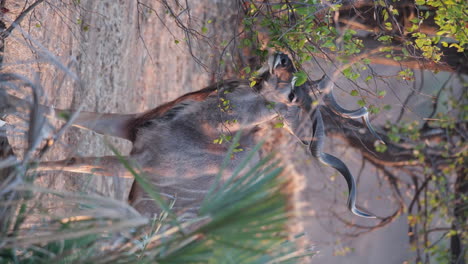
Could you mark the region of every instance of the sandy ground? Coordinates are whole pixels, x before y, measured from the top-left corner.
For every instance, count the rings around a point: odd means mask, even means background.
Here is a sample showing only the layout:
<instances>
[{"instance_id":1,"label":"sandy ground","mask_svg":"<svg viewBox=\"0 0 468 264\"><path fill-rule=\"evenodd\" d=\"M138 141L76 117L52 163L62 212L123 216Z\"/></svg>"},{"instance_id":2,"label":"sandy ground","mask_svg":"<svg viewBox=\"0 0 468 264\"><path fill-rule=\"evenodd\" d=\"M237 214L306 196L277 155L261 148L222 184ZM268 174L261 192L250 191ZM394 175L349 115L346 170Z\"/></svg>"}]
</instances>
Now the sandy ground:
<instances>
[{"instance_id":1,"label":"sandy ground","mask_svg":"<svg viewBox=\"0 0 468 264\"><path fill-rule=\"evenodd\" d=\"M231 76L233 66L230 54L224 58L227 66L218 66L223 41L229 41L236 33L236 1L224 0L213 0L191 1L191 11L176 7L182 22L187 23L188 13L191 17L190 26L200 29L206 26L208 39L191 37L192 51L204 66L194 60L184 42L187 37L157 0L152 2L153 10L149 10L133 1L81 1L80 7L52 0L50 5L42 4L22 24L24 31L16 31L7 43L6 58L6 69L26 73L32 76L33 72L39 71L47 104L62 108L78 108L81 104L86 111L123 113L140 112L191 91L197 90L209 84L219 76ZM365 225L376 224L375 220L358 219L347 212L345 206L344 183L336 173L305 157L299 147L293 146L283 152L295 153L292 160L302 180L300 192L304 230L311 244L319 253L312 259L312 263L379 263L386 264L403 263L409 259L406 218L402 217L385 228L354 238L341 235L349 230L332 218L329 210L333 209L347 219ZM60 173L41 178L42 183L52 188L87 192L92 191L122 199L127 196L129 182L116 182L106 178ZM92 132L71 128L60 140L47 155L46 159L55 160L75 156L100 156L113 154L106 146L103 137ZM390 193L388 186L373 168L365 168L359 179L359 200L363 206L382 216L388 215L395 209L393 203L388 200ZM336 141L332 141L332 152L344 159L355 175L359 174L361 164L359 154ZM41 45L80 78L81 83L74 81L61 70L49 63L33 63L48 57L47 53L30 51L41 50ZM122 139L106 138L125 154L130 150L130 144ZM12 16L20 12L24 2L7 1ZM402 103L398 99L408 91L401 91L386 97L387 103ZM384 123L393 114L381 114L375 122ZM12 143L20 152L22 144L20 139L12 137ZM401 86L401 83L389 83L387 87ZM338 90L337 97L345 95L345 91ZM354 102L342 102L349 105L355 106ZM27 61L21 65L17 61Z\"/></svg>"}]
</instances>

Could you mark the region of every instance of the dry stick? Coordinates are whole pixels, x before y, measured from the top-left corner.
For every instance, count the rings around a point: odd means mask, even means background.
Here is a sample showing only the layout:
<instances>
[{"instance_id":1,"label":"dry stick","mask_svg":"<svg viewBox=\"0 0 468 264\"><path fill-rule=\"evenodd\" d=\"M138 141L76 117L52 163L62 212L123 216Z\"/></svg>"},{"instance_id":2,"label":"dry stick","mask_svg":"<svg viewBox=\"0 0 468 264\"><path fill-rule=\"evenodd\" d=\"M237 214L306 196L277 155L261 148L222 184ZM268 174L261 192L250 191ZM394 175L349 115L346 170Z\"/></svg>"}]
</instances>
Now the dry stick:
<instances>
[{"instance_id":1,"label":"dry stick","mask_svg":"<svg viewBox=\"0 0 468 264\"><path fill-rule=\"evenodd\" d=\"M390 178L397 178L383 167L373 164L377 167L386 175L388 180L390 184L393 188L393 197L397 196L398 204L398 208L390 215L386 217L380 218L381 222L373 226L366 226L353 223L343 218L335 212L332 212L337 219L348 226L353 227L359 229L364 229L365 231L358 232L352 233L337 233L337 234L355 237L368 233L386 226L391 223L397 219L400 214L404 212L405 205L402 197L400 191L395 183L390 180Z\"/></svg>"},{"instance_id":2,"label":"dry stick","mask_svg":"<svg viewBox=\"0 0 468 264\"><path fill-rule=\"evenodd\" d=\"M20 24L27 14L31 11L38 5L44 1L45 0L38 0L32 4L19 15L12 23L9 28L8 28L0 34L0 38L3 39L7 38L16 27L17 26Z\"/></svg>"},{"instance_id":3,"label":"dry stick","mask_svg":"<svg viewBox=\"0 0 468 264\"><path fill-rule=\"evenodd\" d=\"M192 40L191 36L193 36L198 39L198 37L200 37L204 39L208 39L208 38L194 29L187 26L183 23L179 17L179 15L186 11L185 10L178 14L177 15L167 2L168 1L162 1L162 3L167 9L167 10L174 19L178 27L183 30L185 35L186 35L186 40L188 48L190 54L197 64L201 66L206 70L208 69L208 66L205 64L194 54L192 44ZM206 43L210 46L212 46L210 42L206 40ZM189 9L188 5L186 9Z\"/></svg>"},{"instance_id":4,"label":"dry stick","mask_svg":"<svg viewBox=\"0 0 468 264\"><path fill-rule=\"evenodd\" d=\"M352 233L337 233L348 236L356 237L383 227L395 221L402 212L403 214L405 206L403 198L399 188L398 187L397 182L398 178L389 171L385 169L385 167L377 164L373 164L377 168L381 170L386 176L387 180L392 187L393 192L393 196L398 200L398 206L397 210L390 215L386 217L380 218L382 220L379 224L372 226L365 226L353 223L343 218L335 212L332 212L337 219L348 226L353 227L359 229L364 229L365 231L358 232Z\"/></svg>"},{"instance_id":5,"label":"dry stick","mask_svg":"<svg viewBox=\"0 0 468 264\"><path fill-rule=\"evenodd\" d=\"M432 118L433 118L437 111L437 106L443 91L444 91L447 86L447 85L452 78L454 74L453 72L447 79L437 93L433 102L432 107L432 111L427 118L431 119ZM429 126L428 123L429 120L426 120L424 126Z\"/></svg>"},{"instance_id":6,"label":"dry stick","mask_svg":"<svg viewBox=\"0 0 468 264\"><path fill-rule=\"evenodd\" d=\"M426 178L420 187L418 186L419 182L417 177L415 176L412 177L413 181L413 185L415 186L416 191L408 207L408 214L411 214L413 209L413 206L417 203L418 203L419 196L422 190L425 189L426 186L429 182L429 178Z\"/></svg>"},{"instance_id":7,"label":"dry stick","mask_svg":"<svg viewBox=\"0 0 468 264\"><path fill-rule=\"evenodd\" d=\"M77 110L73 113L64 125L60 128L58 132L54 134L51 138L47 139L47 144L39 151L38 158L41 158L50 147L56 142L58 138L60 138L69 127L71 127L81 111L85 103L81 103Z\"/></svg>"},{"instance_id":8,"label":"dry stick","mask_svg":"<svg viewBox=\"0 0 468 264\"><path fill-rule=\"evenodd\" d=\"M157 12L157 11L143 4L139 1L137 1L137 30L139 39L142 41L144 48L152 64L155 65L155 63L153 57L150 52L146 42L143 36L141 29L140 18L140 12L142 13L142 11L140 11L140 4L141 5L153 11L163 25L166 29L174 38L175 40L175 36L170 30L164 22L160 17Z\"/></svg>"},{"instance_id":9,"label":"dry stick","mask_svg":"<svg viewBox=\"0 0 468 264\"><path fill-rule=\"evenodd\" d=\"M362 231L353 233L335 232L334 233L338 235L343 235L351 237L357 237L366 234L384 227L392 223L396 220L397 220L399 215L403 212L404 208L403 207L399 207L396 211L389 216L384 218L377 224L373 226L367 226L356 224L350 221L345 219L339 214L334 211L332 211L332 213L336 219L337 219L341 222L349 227L352 227L357 229L361 229L365 231Z\"/></svg>"}]
</instances>

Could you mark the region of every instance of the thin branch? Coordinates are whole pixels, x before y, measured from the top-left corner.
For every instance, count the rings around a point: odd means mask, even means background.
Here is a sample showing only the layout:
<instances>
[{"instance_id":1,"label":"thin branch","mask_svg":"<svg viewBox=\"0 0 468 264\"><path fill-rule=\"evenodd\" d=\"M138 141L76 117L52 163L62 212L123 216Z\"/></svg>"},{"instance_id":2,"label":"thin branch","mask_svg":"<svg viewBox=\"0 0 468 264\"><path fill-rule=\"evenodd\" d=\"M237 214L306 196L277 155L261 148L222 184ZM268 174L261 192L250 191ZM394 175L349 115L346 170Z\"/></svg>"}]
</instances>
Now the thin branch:
<instances>
[{"instance_id":1,"label":"thin branch","mask_svg":"<svg viewBox=\"0 0 468 264\"><path fill-rule=\"evenodd\" d=\"M45 0L38 0L32 4L21 13L12 23L6 30L1 33L0 34L0 39L4 39L8 37L17 26L19 25L29 12L30 12L38 5L44 1Z\"/></svg>"}]
</instances>

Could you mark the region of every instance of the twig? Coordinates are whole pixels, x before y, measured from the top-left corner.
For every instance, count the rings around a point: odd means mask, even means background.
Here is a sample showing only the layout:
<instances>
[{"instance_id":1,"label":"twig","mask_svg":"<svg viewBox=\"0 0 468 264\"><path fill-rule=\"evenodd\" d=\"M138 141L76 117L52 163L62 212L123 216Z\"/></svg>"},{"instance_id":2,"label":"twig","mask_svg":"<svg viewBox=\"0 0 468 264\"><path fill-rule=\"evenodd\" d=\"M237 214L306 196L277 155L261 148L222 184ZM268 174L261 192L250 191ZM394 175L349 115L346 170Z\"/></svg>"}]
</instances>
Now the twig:
<instances>
[{"instance_id":1,"label":"twig","mask_svg":"<svg viewBox=\"0 0 468 264\"><path fill-rule=\"evenodd\" d=\"M4 39L8 37L16 27L17 26L20 24L27 14L31 11L38 5L44 1L45 0L38 0L32 4L21 13L12 23L6 30L1 33L0 34L0 39Z\"/></svg>"}]
</instances>

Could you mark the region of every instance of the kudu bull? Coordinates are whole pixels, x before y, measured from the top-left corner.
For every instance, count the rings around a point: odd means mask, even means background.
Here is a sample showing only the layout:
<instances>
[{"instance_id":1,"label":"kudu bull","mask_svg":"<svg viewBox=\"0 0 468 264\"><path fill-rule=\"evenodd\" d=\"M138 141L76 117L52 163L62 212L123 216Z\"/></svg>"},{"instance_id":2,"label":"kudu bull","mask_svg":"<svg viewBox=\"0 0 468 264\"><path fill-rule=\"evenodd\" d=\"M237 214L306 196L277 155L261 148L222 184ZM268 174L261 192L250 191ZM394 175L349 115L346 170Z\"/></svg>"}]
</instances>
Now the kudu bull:
<instances>
[{"instance_id":1,"label":"kudu bull","mask_svg":"<svg viewBox=\"0 0 468 264\"><path fill-rule=\"evenodd\" d=\"M349 192L347 204L349 209L358 216L372 218L373 216L356 208L356 186L354 178L344 163L339 159L322 151L325 137L324 126L319 107L312 107L312 88L329 91L323 97L325 103L335 112L345 118L363 118L370 132L380 139L369 123L366 107L354 111L346 110L337 104L330 89L332 84L328 78L296 86L294 74L296 70L292 62L286 54L278 53L269 57L267 64L258 71L258 83L252 87L244 80L226 80L200 90L189 93L149 111L139 114L105 114L86 112L80 112L74 122L74 126L90 129L98 133L128 139L134 144L128 159L137 164L142 169L149 180L163 196L175 199L174 210L196 213L197 207L212 183L229 146L212 143L224 130L234 134L241 130L240 146L245 149L254 144L256 134L259 130L258 125L281 116L287 130L298 138L300 143L308 146L310 153L322 163L332 167L339 171L347 181ZM116 156L103 157L78 157L62 161L44 162L39 165L38 171L59 170L108 176L132 177ZM138 183L134 182L129 195L129 203L141 213L147 215L153 215L161 210ZM239 151L232 159L227 171L234 169L245 154ZM53 111L60 116L72 114L69 110L52 109L44 106L40 106L43 112ZM18 98L9 95L9 102L13 105L26 102Z\"/></svg>"}]
</instances>

